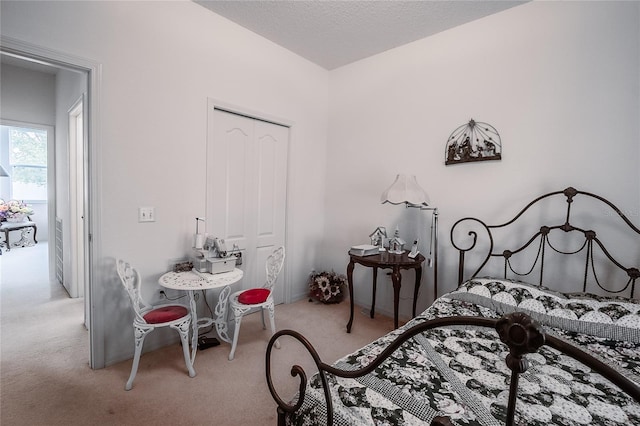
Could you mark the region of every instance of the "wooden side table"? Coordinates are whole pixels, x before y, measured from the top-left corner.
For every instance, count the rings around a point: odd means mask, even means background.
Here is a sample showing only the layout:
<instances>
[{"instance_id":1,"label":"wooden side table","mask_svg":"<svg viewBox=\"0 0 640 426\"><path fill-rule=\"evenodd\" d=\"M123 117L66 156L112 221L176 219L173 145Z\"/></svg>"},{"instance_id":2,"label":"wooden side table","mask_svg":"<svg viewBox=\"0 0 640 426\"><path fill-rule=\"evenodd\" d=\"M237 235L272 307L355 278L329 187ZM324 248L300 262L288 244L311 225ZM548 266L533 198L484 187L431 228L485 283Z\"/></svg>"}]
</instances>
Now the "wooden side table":
<instances>
[{"instance_id":1,"label":"wooden side table","mask_svg":"<svg viewBox=\"0 0 640 426\"><path fill-rule=\"evenodd\" d=\"M398 317L399 297L401 285L401 275L400 271L403 269L415 269L414 297L413 298L413 315L415 318L416 312L416 306L418 293L421 282L422 270L422 264L426 258L420 254L414 258L410 258L407 250L402 254L392 254L386 251L370 256L359 256L350 254L350 261L347 268L347 274L350 299L350 317L347 326L347 332L350 333L353 321L354 311L353 284L353 270L356 264L373 268L373 290L370 317L374 319L377 278L377 272L378 268L385 269L392 269L391 277L394 289L394 328L398 328Z\"/></svg>"}]
</instances>

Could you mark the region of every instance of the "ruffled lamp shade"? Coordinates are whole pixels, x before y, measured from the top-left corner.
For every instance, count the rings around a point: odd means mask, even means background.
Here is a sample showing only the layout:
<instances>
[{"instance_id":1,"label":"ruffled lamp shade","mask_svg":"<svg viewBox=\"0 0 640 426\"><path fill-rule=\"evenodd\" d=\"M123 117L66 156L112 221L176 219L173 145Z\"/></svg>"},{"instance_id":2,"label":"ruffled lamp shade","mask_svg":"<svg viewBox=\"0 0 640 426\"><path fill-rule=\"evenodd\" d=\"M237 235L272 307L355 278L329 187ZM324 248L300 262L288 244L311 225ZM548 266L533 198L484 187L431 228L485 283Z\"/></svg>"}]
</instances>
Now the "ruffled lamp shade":
<instances>
[{"instance_id":1,"label":"ruffled lamp shade","mask_svg":"<svg viewBox=\"0 0 640 426\"><path fill-rule=\"evenodd\" d=\"M408 176L403 174L398 174L392 185L381 194L381 203L402 204L408 204L412 206L428 206L430 202L429 197L426 192L421 188L417 182L415 175Z\"/></svg>"},{"instance_id":2,"label":"ruffled lamp shade","mask_svg":"<svg viewBox=\"0 0 640 426\"><path fill-rule=\"evenodd\" d=\"M407 207L419 208L421 210L432 210L432 220L430 237L429 256L429 265L434 267L433 283L434 291L434 300L437 299L437 290L438 280L437 276L438 254L438 209L435 207L429 207L430 199L426 192L418 185L415 175L408 176L403 174L398 174L395 180L391 186L383 192L380 199L382 204L387 203L396 205L403 204ZM431 255L433 252L434 258L432 262Z\"/></svg>"}]
</instances>

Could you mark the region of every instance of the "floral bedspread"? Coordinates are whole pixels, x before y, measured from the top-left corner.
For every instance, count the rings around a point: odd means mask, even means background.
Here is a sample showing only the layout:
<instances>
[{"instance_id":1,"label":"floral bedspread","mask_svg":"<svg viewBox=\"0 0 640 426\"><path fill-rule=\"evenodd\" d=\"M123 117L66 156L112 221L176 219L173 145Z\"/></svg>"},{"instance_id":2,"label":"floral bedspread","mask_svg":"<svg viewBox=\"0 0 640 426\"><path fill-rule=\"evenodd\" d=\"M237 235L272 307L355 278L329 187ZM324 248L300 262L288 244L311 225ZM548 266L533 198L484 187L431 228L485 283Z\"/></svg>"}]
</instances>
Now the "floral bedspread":
<instances>
[{"instance_id":1,"label":"floral bedspread","mask_svg":"<svg viewBox=\"0 0 640 426\"><path fill-rule=\"evenodd\" d=\"M505 425L510 372L505 363L507 349L492 328L468 327L446 327L430 330L409 340L374 372L359 379L346 379L329 375L334 412L334 425L428 425L435 416L447 415L458 425ZM405 329L419 322L438 317L468 315L495 318L516 310L529 314L544 327L546 333L571 342L612 366L640 385L640 303L629 299L600 297L582 294L563 294L516 281L487 279L474 279L435 301L433 305L406 325L336 362L335 366L345 369L356 369L366 365ZM640 405L614 385L579 362L545 345L537 353L528 355L529 369L520 376L515 425L640 425ZM296 414L287 419L289 425L326 425L326 410L320 379L315 375L309 383L304 404Z\"/></svg>"}]
</instances>

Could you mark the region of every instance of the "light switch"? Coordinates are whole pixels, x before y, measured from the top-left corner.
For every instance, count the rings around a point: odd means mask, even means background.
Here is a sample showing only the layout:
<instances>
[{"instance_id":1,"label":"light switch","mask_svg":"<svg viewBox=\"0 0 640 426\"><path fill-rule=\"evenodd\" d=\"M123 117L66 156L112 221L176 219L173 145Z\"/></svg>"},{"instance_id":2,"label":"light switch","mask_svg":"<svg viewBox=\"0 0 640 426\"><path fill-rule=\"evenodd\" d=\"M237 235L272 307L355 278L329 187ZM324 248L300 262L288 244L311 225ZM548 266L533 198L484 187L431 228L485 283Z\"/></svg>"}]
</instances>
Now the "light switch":
<instances>
[{"instance_id":1,"label":"light switch","mask_svg":"<svg viewBox=\"0 0 640 426\"><path fill-rule=\"evenodd\" d=\"M155 208L153 207L139 207L138 211L139 215L138 221L141 222L154 222L155 220Z\"/></svg>"}]
</instances>

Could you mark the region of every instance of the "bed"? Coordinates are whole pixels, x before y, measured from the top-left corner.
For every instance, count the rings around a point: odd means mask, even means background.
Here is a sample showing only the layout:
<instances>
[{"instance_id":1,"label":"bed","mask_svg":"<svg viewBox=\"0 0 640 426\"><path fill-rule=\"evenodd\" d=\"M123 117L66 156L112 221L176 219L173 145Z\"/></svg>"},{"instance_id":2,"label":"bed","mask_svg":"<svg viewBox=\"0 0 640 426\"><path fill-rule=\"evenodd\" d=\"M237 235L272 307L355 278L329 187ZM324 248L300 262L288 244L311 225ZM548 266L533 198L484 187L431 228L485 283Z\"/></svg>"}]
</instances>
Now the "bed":
<instances>
[{"instance_id":1,"label":"bed","mask_svg":"<svg viewBox=\"0 0 640 426\"><path fill-rule=\"evenodd\" d=\"M266 372L268 387L277 405L278 425L585 425L640 425L640 303L633 298L640 271L640 230L613 204L601 196L569 188L537 197L507 222L492 226L477 218L462 218L451 228L451 244L459 252L458 288L437 298L429 308L403 326L330 365L324 364L307 338L292 330L280 330L269 342L266 353ZM310 354L318 370L310 379L300 365L291 366L290 374L299 379L298 392L291 400L280 397L271 376L273 344L282 335L298 340ZM567 259L579 259L577 292L565 292L567 278L560 268L572 264ZM620 235L632 241L627 245L616 243L617 253L591 224L597 224L603 235L616 235L610 222L623 229ZM523 216L537 227L529 233L522 231ZM498 234L506 235L508 249L497 239ZM576 210L584 199L587 212ZM523 255L527 261L516 260Z\"/></svg>"}]
</instances>

